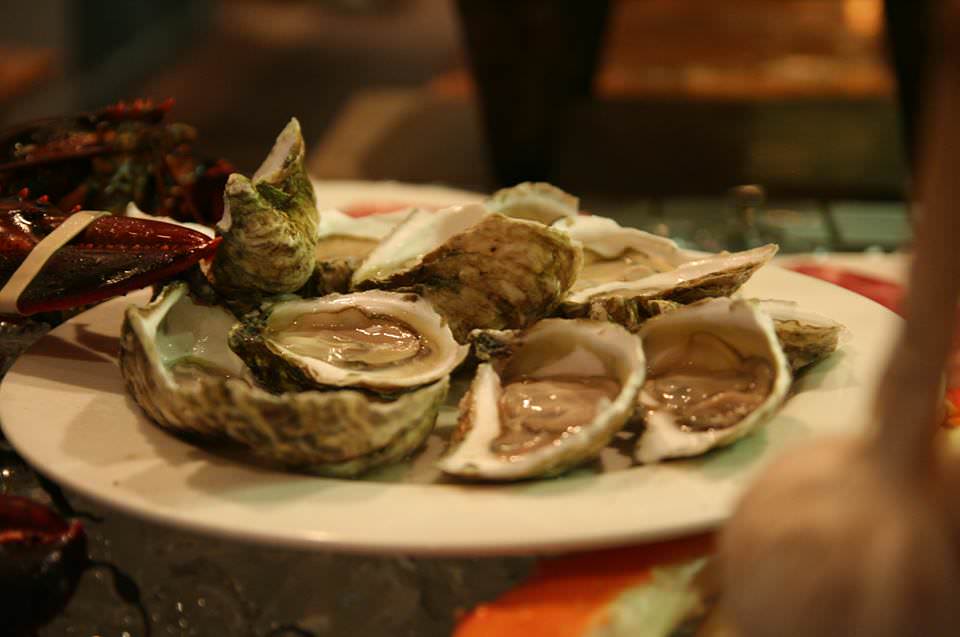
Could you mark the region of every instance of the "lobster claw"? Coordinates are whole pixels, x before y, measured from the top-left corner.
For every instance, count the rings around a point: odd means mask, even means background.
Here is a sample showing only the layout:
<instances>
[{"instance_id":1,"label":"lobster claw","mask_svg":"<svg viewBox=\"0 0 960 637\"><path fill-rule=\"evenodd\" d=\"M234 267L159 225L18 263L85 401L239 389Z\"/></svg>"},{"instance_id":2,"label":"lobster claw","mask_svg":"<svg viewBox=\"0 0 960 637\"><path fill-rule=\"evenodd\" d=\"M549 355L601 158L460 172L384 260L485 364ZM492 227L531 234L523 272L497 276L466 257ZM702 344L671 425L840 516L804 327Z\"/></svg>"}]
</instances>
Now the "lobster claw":
<instances>
[{"instance_id":1,"label":"lobster claw","mask_svg":"<svg viewBox=\"0 0 960 637\"><path fill-rule=\"evenodd\" d=\"M107 215L95 219L73 239L55 251L23 290L16 302L17 313L24 315L69 309L97 302L147 286L186 270L204 258L212 256L221 240L181 226L152 220ZM0 203L0 285L5 285L35 247L70 216L53 208L21 200L5 200Z\"/></svg>"},{"instance_id":2,"label":"lobster claw","mask_svg":"<svg viewBox=\"0 0 960 637\"><path fill-rule=\"evenodd\" d=\"M86 536L80 522L65 520L45 506L22 497L0 494L0 596L4 600L0 607L0 623L5 629L4 634L21 634L47 622L61 610L69 600L80 576L88 564Z\"/></svg>"}]
</instances>

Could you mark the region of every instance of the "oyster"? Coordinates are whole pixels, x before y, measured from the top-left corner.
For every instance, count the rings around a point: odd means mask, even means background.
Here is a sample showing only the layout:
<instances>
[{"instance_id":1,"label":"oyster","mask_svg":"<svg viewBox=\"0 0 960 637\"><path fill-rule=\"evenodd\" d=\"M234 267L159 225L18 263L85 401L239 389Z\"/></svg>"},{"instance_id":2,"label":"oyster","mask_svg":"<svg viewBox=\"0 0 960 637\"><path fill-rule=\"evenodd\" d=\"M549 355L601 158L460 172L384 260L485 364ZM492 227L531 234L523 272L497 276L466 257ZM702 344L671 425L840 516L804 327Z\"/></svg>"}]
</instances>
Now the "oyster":
<instances>
[{"instance_id":1,"label":"oyster","mask_svg":"<svg viewBox=\"0 0 960 637\"><path fill-rule=\"evenodd\" d=\"M357 266L363 261L382 239L389 235L413 210L409 209L360 217L353 217L334 208L319 212L318 237L316 249L316 267L314 275L314 293L318 296L334 292L348 293L352 275Z\"/></svg>"},{"instance_id":2,"label":"oyster","mask_svg":"<svg viewBox=\"0 0 960 637\"><path fill-rule=\"evenodd\" d=\"M580 248L566 234L536 222L510 218L488 211L479 204L445 209L434 213L415 211L374 249L353 275L352 286L360 289L375 288L413 291L425 297L448 321L458 341L463 342L472 329L523 328L552 312L573 283L580 268L582 256Z\"/></svg>"},{"instance_id":3,"label":"oyster","mask_svg":"<svg viewBox=\"0 0 960 637\"><path fill-rule=\"evenodd\" d=\"M465 358L469 347L456 343L449 328L428 302L415 294L374 290L343 295L333 294L321 298L286 300L265 304L260 310L247 315L229 333L229 346L245 361L261 384L275 391L295 391L313 388L348 387L363 388L383 393L400 391L434 382L450 374Z\"/></svg>"},{"instance_id":4,"label":"oyster","mask_svg":"<svg viewBox=\"0 0 960 637\"><path fill-rule=\"evenodd\" d=\"M842 334L845 329L843 325L825 316L800 309L796 302L790 301L761 299L751 299L759 308L773 319L776 333L781 346L793 371L798 371L819 361L836 351ZM659 300L650 302L645 306L651 315L663 314L686 306L675 302ZM699 301L692 305L708 301Z\"/></svg>"},{"instance_id":5,"label":"oyster","mask_svg":"<svg viewBox=\"0 0 960 637\"><path fill-rule=\"evenodd\" d=\"M478 333L479 355L491 361L481 364L467 394L461 400L459 424L452 451L438 463L440 468L448 474L471 479L498 481L555 475L596 456L630 418L645 374L644 358L640 341L620 326L611 323L580 320L546 319L523 331Z\"/></svg>"},{"instance_id":6,"label":"oyster","mask_svg":"<svg viewBox=\"0 0 960 637\"><path fill-rule=\"evenodd\" d=\"M316 261L317 219L314 190L304 168L304 145L298 121L293 118L278 137L270 153L251 179L239 174L231 174L226 186L224 215L216 228L223 239L212 265L212 278L215 288L226 298L239 304L255 304L262 298L296 291L305 285L313 275Z\"/></svg>"},{"instance_id":7,"label":"oyster","mask_svg":"<svg viewBox=\"0 0 960 637\"><path fill-rule=\"evenodd\" d=\"M838 347L841 335L845 329L843 325L825 316L799 308L798 304L792 301L770 300L758 300L758 307L773 319L777 336L792 369L796 371L818 362L833 353Z\"/></svg>"},{"instance_id":8,"label":"oyster","mask_svg":"<svg viewBox=\"0 0 960 637\"><path fill-rule=\"evenodd\" d=\"M685 262L697 259L695 255L681 250L672 240L634 228L620 226L615 220L600 216L580 215L561 219L552 226L565 232L573 239L583 244L584 262L580 275L572 288L574 292L616 281L633 281L658 273L672 270Z\"/></svg>"},{"instance_id":9,"label":"oyster","mask_svg":"<svg viewBox=\"0 0 960 637\"><path fill-rule=\"evenodd\" d=\"M249 371L227 345L227 332L235 320L224 308L199 304L189 296L187 284L178 282L168 286L146 307L128 307L122 329L120 365L129 393L155 423L174 431L231 439L270 461L318 474L345 477L357 475L371 468L396 461L418 448L429 434L448 389L447 377L388 401L350 390L273 395L247 382Z\"/></svg>"},{"instance_id":10,"label":"oyster","mask_svg":"<svg viewBox=\"0 0 960 637\"><path fill-rule=\"evenodd\" d=\"M538 182L524 182L515 186L497 191L484 203L488 211L500 213L513 218L536 221L549 225L560 219L576 216L579 209L579 199L548 183Z\"/></svg>"},{"instance_id":11,"label":"oyster","mask_svg":"<svg viewBox=\"0 0 960 637\"><path fill-rule=\"evenodd\" d=\"M656 317L644 323L639 333L647 360L647 376L639 397L637 416L643 420L644 429L638 440L634 458L642 464L669 458L695 456L715 447L728 445L756 429L772 415L784 400L791 382L791 372L775 334L773 321L752 302L724 298L709 300Z\"/></svg>"},{"instance_id":12,"label":"oyster","mask_svg":"<svg viewBox=\"0 0 960 637\"><path fill-rule=\"evenodd\" d=\"M561 310L563 315L571 318L586 317L598 320L609 320L622 324L634 332L647 319L661 312L661 306L651 302L663 300L687 303L710 297L724 297L734 293L761 267L770 261L779 249L774 243L757 248L735 253L721 253L682 263L674 269L647 276L637 280L624 282L614 281L574 292L564 299Z\"/></svg>"}]
</instances>

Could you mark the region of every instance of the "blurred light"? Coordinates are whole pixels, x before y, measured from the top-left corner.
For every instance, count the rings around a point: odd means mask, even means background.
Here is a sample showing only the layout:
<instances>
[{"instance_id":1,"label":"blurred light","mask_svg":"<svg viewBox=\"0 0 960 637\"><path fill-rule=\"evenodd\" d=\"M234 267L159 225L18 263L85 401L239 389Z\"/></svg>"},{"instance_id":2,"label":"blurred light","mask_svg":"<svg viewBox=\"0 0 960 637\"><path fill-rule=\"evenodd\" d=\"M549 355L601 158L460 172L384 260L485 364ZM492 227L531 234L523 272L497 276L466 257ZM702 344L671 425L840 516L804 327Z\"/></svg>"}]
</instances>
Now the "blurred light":
<instances>
[{"instance_id":1,"label":"blurred light","mask_svg":"<svg viewBox=\"0 0 960 637\"><path fill-rule=\"evenodd\" d=\"M867 38L876 37L881 32L883 20L882 11L880 0L844 0L844 22L849 30L856 35Z\"/></svg>"}]
</instances>

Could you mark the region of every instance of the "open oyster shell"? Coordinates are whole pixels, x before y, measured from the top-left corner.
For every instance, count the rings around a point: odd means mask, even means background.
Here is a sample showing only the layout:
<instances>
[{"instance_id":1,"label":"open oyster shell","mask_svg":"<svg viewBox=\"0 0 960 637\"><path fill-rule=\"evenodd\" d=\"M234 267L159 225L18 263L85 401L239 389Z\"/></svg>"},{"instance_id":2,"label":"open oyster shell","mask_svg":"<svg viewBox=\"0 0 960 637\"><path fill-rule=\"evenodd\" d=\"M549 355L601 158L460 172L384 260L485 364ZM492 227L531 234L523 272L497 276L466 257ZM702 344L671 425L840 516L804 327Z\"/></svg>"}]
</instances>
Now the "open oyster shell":
<instances>
[{"instance_id":1,"label":"open oyster shell","mask_svg":"<svg viewBox=\"0 0 960 637\"><path fill-rule=\"evenodd\" d=\"M440 468L448 474L469 479L499 481L554 475L595 457L630 418L645 374L643 351L638 339L621 327L612 323L581 320L546 319L525 330L513 332L488 332L477 336L482 357L491 361L481 364L467 394L461 400L459 424L452 451L438 463Z\"/></svg>"},{"instance_id":2,"label":"open oyster shell","mask_svg":"<svg viewBox=\"0 0 960 637\"><path fill-rule=\"evenodd\" d=\"M820 361L836 351L845 328L842 324L822 315L801 309L796 302L791 301L764 299L751 299L761 310L772 318L778 339L792 370L796 372ZM669 312L686 306L675 302L661 300L648 303L646 307L653 316Z\"/></svg>"},{"instance_id":3,"label":"open oyster shell","mask_svg":"<svg viewBox=\"0 0 960 637\"><path fill-rule=\"evenodd\" d=\"M409 209L360 217L354 217L335 209L319 211L318 236L316 250L316 267L314 275L314 293L318 296L334 292L345 293L349 291L351 278L356 268L370 254L380 241L390 234L413 210Z\"/></svg>"},{"instance_id":4,"label":"open oyster shell","mask_svg":"<svg viewBox=\"0 0 960 637\"><path fill-rule=\"evenodd\" d=\"M489 212L497 212L509 217L536 221L549 225L560 219L576 216L579 209L579 199L548 183L538 182L524 182L512 187L502 189L494 193L484 204Z\"/></svg>"},{"instance_id":5,"label":"open oyster shell","mask_svg":"<svg viewBox=\"0 0 960 637\"><path fill-rule=\"evenodd\" d=\"M425 297L448 321L458 341L464 342L472 329L523 328L552 312L573 283L580 268L582 257L580 248L565 234L536 222L509 218L486 210L483 206L475 204L432 212L416 211L374 250L354 273L352 283L358 289L374 288L413 291Z\"/></svg>"},{"instance_id":6,"label":"open oyster shell","mask_svg":"<svg viewBox=\"0 0 960 637\"><path fill-rule=\"evenodd\" d=\"M698 259L700 256L681 250L675 241L634 228L620 226L614 219L593 215L578 215L563 218L553 224L554 228L564 231L573 239L581 243L584 251L583 267L573 287L574 292L618 281L633 281L658 273L672 270L685 262Z\"/></svg>"},{"instance_id":7,"label":"open oyster shell","mask_svg":"<svg viewBox=\"0 0 960 637\"><path fill-rule=\"evenodd\" d=\"M645 425L635 450L635 459L643 464L664 459L698 455L712 448L728 445L756 429L774 413L786 397L791 381L791 372L776 336L772 319L748 301L723 298L700 302L651 319L639 331L647 361L647 377L639 396L637 416Z\"/></svg>"},{"instance_id":8,"label":"open oyster shell","mask_svg":"<svg viewBox=\"0 0 960 637\"><path fill-rule=\"evenodd\" d=\"M224 195L225 212L216 230L224 237L212 264L212 281L217 291L232 302L254 304L264 297L293 292L304 286L314 274L316 260L317 228L317 214L314 191L304 165L305 146L298 121L293 118L278 137L270 153L251 179L237 173L230 175Z\"/></svg>"},{"instance_id":9,"label":"open oyster shell","mask_svg":"<svg viewBox=\"0 0 960 637\"><path fill-rule=\"evenodd\" d=\"M729 296L735 292L760 268L771 260L779 248L774 243L757 248L735 253L721 253L682 263L674 269L654 274L632 281L607 283L573 292L563 300L561 311L564 316L572 318L586 317L597 320L608 320L622 324L632 331L636 331L645 320L661 312L661 306L653 302L664 300L686 304L703 298Z\"/></svg>"},{"instance_id":10,"label":"open oyster shell","mask_svg":"<svg viewBox=\"0 0 960 637\"><path fill-rule=\"evenodd\" d=\"M449 328L429 303L415 294L374 290L343 295L334 294L319 298L285 300L266 304L258 311L248 314L229 333L229 346L243 359L261 384L275 391L295 391L316 388L345 387L363 388L383 393L400 391L434 382L450 374L465 358L469 348L456 342Z\"/></svg>"},{"instance_id":11,"label":"open oyster shell","mask_svg":"<svg viewBox=\"0 0 960 637\"><path fill-rule=\"evenodd\" d=\"M128 308L122 328L121 370L129 392L153 422L178 432L231 439L272 462L323 475L349 477L402 458L420 446L431 431L449 386L446 377L388 402L357 391L313 391L275 395L249 384L245 365L227 346L227 331L234 322L232 315L221 307L197 304L189 295L186 284L176 282L165 288L149 306Z\"/></svg>"}]
</instances>

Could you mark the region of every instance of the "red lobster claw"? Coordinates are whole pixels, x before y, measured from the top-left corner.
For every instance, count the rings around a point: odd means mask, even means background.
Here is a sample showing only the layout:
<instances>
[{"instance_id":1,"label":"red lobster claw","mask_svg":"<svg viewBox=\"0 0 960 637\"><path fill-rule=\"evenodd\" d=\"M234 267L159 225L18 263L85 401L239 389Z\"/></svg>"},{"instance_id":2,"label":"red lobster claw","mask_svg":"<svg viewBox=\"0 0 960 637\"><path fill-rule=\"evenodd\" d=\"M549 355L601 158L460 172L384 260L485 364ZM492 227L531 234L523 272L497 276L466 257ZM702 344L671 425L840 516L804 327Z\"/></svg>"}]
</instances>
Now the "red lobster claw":
<instances>
[{"instance_id":1,"label":"red lobster claw","mask_svg":"<svg viewBox=\"0 0 960 637\"><path fill-rule=\"evenodd\" d=\"M53 254L19 297L16 308L23 315L68 309L100 301L141 288L181 272L214 253L220 240L181 226L157 221L115 216L103 216L93 221L76 237ZM21 200L0 200L0 285L5 284L35 246L70 216L53 208Z\"/></svg>"},{"instance_id":2,"label":"red lobster claw","mask_svg":"<svg viewBox=\"0 0 960 637\"><path fill-rule=\"evenodd\" d=\"M3 599L0 609L0 626L4 626L4 634L21 634L47 622L61 610L69 600L79 578L87 564L86 534L79 522L65 520L43 505L22 497L0 494L0 595Z\"/></svg>"}]
</instances>

